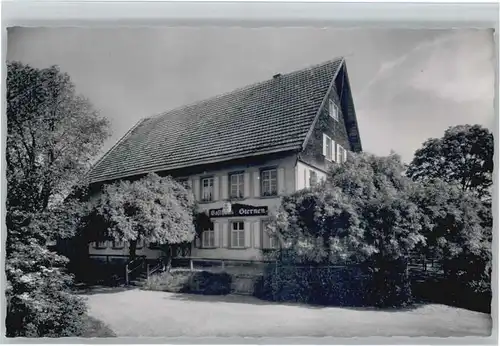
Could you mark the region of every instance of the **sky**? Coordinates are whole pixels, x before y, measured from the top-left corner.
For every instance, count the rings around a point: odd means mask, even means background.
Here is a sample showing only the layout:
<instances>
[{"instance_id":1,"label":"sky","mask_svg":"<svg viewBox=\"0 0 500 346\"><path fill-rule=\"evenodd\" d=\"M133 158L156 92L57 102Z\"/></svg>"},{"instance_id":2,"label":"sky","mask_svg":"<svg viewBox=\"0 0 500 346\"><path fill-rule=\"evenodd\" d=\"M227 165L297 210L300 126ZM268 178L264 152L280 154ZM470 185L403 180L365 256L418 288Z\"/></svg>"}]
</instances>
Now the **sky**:
<instances>
[{"instance_id":1,"label":"sky","mask_svg":"<svg viewBox=\"0 0 500 346\"><path fill-rule=\"evenodd\" d=\"M442 136L448 127L461 124L480 124L493 131L495 123L494 112L494 39L492 30L480 29L435 30L417 29L270 28L208 27L69 28L13 28L8 31L7 61L19 61L40 68L56 65L69 74L78 92L86 96L110 123L112 135L105 143L103 153L107 150L141 119L187 104L270 78L275 74L291 72L341 56L345 56L357 116L363 150L378 155L388 155L392 149L401 155L404 161L410 162L415 151L429 138Z\"/></svg>"}]
</instances>

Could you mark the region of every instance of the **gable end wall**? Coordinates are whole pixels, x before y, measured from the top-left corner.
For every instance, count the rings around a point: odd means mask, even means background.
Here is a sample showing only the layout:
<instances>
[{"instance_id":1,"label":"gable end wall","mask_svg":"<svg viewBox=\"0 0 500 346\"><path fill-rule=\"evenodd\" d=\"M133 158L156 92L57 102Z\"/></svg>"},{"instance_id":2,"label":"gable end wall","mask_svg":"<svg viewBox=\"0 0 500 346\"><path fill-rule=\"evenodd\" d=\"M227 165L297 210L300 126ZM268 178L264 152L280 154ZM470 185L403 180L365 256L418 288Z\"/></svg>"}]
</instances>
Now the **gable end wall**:
<instances>
[{"instance_id":1,"label":"gable end wall","mask_svg":"<svg viewBox=\"0 0 500 346\"><path fill-rule=\"evenodd\" d=\"M345 118L343 115L340 105L341 105L337 87L335 82L328 96L330 100L331 98L339 108L339 120L338 122L329 116L328 101L324 106L304 150L299 154L300 160L312 166L324 171L328 170L329 161L327 161L323 155L323 133L324 133L333 139L336 143L341 145L345 150L351 150L348 134L346 129Z\"/></svg>"}]
</instances>

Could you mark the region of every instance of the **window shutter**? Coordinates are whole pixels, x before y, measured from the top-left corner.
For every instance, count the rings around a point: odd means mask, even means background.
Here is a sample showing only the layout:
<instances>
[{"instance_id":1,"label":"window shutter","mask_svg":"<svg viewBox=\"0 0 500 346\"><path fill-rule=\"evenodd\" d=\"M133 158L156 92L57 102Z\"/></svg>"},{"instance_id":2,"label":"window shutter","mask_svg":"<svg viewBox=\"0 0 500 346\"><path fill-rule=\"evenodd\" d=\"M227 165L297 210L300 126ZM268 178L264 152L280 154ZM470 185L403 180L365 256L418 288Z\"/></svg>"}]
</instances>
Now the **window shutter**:
<instances>
[{"instance_id":1,"label":"window shutter","mask_svg":"<svg viewBox=\"0 0 500 346\"><path fill-rule=\"evenodd\" d=\"M194 178L193 181L193 188L195 199L199 201L201 199L200 196L200 179L198 178Z\"/></svg>"},{"instance_id":2,"label":"window shutter","mask_svg":"<svg viewBox=\"0 0 500 346\"><path fill-rule=\"evenodd\" d=\"M284 194L285 192L285 169L283 168L278 168L277 173L277 182L278 194Z\"/></svg>"},{"instance_id":3,"label":"window shutter","mask_svg":"<svg viewBox=\"0 0 500 346\"><path fill-rule=\"evenodd\" d=\"M221 177L222 193L222 198L223 200L227 200L228 198L228 178L227 174Z\"/></svg>"},{"instance_id":4,"label":"window shutter","mask_svg":"<svg viewBox=\"0 0 500 346\"><path fill-rule=\"evenodd\" d=\"M260 172L255 172L253 173L254 177L254 197L260 197Z\"/></svg>"},{"instance_id":5,"label":"window shutter","mask_svg":"<svg viewBox=\"0 0 500 346\"><path fill-rule=\"evenodd\" d=\"M223 223L222 224L222 247L224 248L228 248L229 246L229 235L228 224L229 223L225 222Z\"/></svg>"},{"instance_id":6,"label":"window shutter","mask_svg":"<svg viewBox=\"0 0 500 346\"><path fill-rule=\"evenodd\" d=\"M327 144L328 138L324 133L323 135L323 156L327 157Z\"/></svg>"},{"instance_id":7,"label":"window shutter","mask_svg":"<svg viewBox=\"0 0 500 346\"><path fill-rule=\"evenodd\" d=\"M252 247L251 240L251 223L249 222L244 222L244 230L245 244L245 248L250 248Z\"/></svg>"},{"instance_id":8,"label":"window shutter","mask_svg":"<svg viewBox=\"0 0 500 346\"><path fill-rule=\"evenodd\" d=\"M253 224L254 245L255 248L261 248L261 235L260 237L261 229L261 221L259 220L260 221L255 221Z\"/></svg>"},{"instance_id":9,"label":"window shutter","mask_svg":"<svg viewBox=\"0 0 500 346\"><path fill-rule=\"evenodd\" d=\"M246 172L243 176L244 182L244 197L246 198L250 197L250 174Z\"/></svg>"},{"instance_id":10,"label":"window shutter","mask_svg":"<svg viewBox=\"0 0 500 346\"><path fill-rule=\"evenodd\" d=\"M200 236L197 236L195 241L195 245L197 248L201 248L201 240L202 234L201 232Z\"/></svg>"},{"instance_id":11,"label":"window shutter","mask_svg":"<svg viewBox=\"0 0 500 346\"><path fill-rule=\"evenodd\" d=\"M216 248L220 247L220 228L220 224L216 222L214 222L214 245Z\"/></svg>"},{"instance_id":12,"label":"window shutter","mask_svg":"<svg viewBox=\"0 0 500 346\"><path fill-rule=\"evenodd\" d=\"M337 149L336 151L337 146L334 140L332 138L331 143L332 157L332 161L337 162L338 162L337 157Z\"/></svg>"},{"instance_id":13,"label":"window shutter","mask_svg":"<svg viewBox=\"0 0 500 346\"><path fill-rule=\"evenodd\" d=\"M219 200L219 178L218 176L214 176L213 179L213 189L214 193L213 196L213 200L215 201Z\"/></svg>"},{"instance_id":14,"label":"window shutter","mask_svg":"<svg viewBox=\"0 0 500 346\"><path fill-rule=\"evenodd\" d=\"M269 234L267 228L264 228L264 226L261 233L262 235L262 248L265 249L269 249L270 247L270 239Z\"/></svg>"},{"instance_id":15,"label":"window shutter","mask_svg":"<svg viewBox=\"0 0 500 346\"><path fill-rule=\"evenodd\" d=\"M344 162L348 161L347 160L347 150L345 149L343 149L344 155Z\"/></svg>"}]
</instances>

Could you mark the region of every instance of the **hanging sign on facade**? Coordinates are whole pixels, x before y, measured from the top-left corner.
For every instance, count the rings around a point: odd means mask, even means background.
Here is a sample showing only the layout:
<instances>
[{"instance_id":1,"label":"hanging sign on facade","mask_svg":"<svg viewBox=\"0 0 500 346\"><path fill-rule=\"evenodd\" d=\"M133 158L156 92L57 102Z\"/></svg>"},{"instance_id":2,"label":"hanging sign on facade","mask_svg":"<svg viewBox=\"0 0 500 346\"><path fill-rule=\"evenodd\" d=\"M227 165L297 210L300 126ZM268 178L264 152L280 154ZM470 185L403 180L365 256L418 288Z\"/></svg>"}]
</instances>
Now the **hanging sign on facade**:
<instances>
[{"instance_id":1,"label":"hanging sign on facade","mask_svg":"<svg viewBox=\"0 0 500 346\"><path fill-rule=\"evenodd\" d=\"M232 217L253 216L263 216L268 215L268 206L254 206L238 204L234 204L229 208L209 209L209 218L224 217Z\"/></svg>"}]
</instances>

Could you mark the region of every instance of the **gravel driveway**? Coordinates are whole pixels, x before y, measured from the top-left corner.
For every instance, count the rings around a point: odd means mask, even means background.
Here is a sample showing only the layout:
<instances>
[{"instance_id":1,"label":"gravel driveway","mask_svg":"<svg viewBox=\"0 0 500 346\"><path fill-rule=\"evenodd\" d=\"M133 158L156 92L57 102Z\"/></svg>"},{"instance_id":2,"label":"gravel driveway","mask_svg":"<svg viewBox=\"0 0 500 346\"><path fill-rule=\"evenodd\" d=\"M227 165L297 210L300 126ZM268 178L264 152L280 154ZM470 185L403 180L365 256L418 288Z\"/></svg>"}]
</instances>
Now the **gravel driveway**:
<instances>
[{"instance_id":1,"label":"gravel driveway","mask_svg":"<svg viewBox=\"0 0 500 346\"><path fill-rule=\"evenodd\" d=\"M492 323L490 315L441 305L424 305L408 310L381 311L383 310L308 306L299 304L281 304L262 301L252 297L236 296L208 296L147 291L134 289L112 293L96 293L87 296L90 315L103 321L119 336L148 337L175 337L179 336L198 337L217 336L221 337L234 336L260 337L307 336L361 337L366 336L431 336L435 337L462 336L490 336Z\"/></svg>"}]
</instances>

